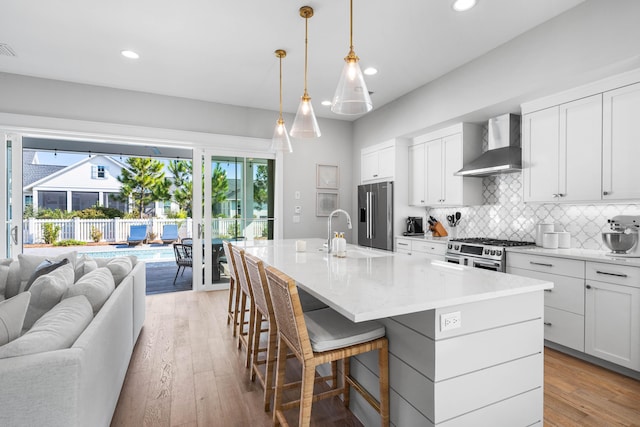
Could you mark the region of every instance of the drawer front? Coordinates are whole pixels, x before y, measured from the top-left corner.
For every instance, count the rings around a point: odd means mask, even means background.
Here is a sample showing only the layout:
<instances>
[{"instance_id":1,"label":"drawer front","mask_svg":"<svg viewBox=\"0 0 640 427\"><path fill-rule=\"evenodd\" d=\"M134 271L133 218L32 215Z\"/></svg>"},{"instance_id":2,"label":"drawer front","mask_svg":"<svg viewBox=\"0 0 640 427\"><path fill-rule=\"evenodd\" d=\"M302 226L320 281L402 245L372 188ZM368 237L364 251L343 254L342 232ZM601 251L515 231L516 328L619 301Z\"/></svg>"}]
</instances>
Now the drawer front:
<instances>
[{"instance_id":1,"label":"drawer front","mask_svg":"<svg viewBox=\"0 0 640 427\"><path fill-rule=\"evenodd\" d=\"M594 262L586 262L586 276L588 280L593 280L603 282L611 283L640 288L640 267L636 267Z\"/></svg>"},{"instance_id":2,"label":"drawer front","mask_svg":"<svg viewBox=\"0 0 640 427\"><path fill-rule=\"evenodd\" d=\"M444 255L446 251L446 243L432 242L426 242L412 241L411 246L412 252L416 252L427 253L437 255Z\"/></svg>"},{"instance_id":3,"label":"drawer front","mask_svg":"<svg viewBox=\"0 0 640 427\"><path fill-rule=\"evenodd\" d=\"M531 254L513 253L507 251L507 266L511 267L567 276L579 278L584 278L585 274L585 261L562 258L542 256Z\"/></svg>"},{"instance_id":4,"label":"drawer front","mask_svg":"<svg viewBox=\"0 0 640 427\"><path fill-rule=\"evenodd\" d=\"M400 252L409 253L411 252L411 240L409 239L396 238L395 245L396 252Z\"/></svg>"},{"instance_id":5,"label":"drawer front","mask_svg":"<svg viewBox=\"0 0 640 427\"><path fill-rule=\"evenodd\" d=\"M584 352L584 316L579 315L550 307L545 307L544 314L544 335L545 339L565 346L576 350Z\"/></svg>"},{"instance_id":6,"label":"drawer front","mask_svg":"<svg viewBox=\"0 0 640 427\"><path fill-rule=\"evenodd\" d=\"M585 296L584 289L585 284L583 279L545 273L517 268L507 267L507 273L543 280L554 282L554 288L545 290L545 306L567 311L584 316L584 300Z\"/></svg>"}]
</instances>

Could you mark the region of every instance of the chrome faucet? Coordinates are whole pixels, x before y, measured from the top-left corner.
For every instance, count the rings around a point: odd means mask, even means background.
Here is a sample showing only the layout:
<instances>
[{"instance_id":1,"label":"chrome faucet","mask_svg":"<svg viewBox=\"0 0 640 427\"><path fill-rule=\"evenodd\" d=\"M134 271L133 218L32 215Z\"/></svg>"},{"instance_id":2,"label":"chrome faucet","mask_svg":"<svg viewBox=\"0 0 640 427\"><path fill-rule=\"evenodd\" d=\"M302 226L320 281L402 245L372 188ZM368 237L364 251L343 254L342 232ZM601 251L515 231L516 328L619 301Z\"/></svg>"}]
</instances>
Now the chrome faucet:
<instances>
[{"instance_id":1,"label":"chrome faucet","mask_svg":"<svg viewBox=\"0 0 640 427\"><path fill-rule=\"evenodd\" d=\"M328 218L328 227L327 225L328 233L327 245L328 249L327 252L330 253L332 252L331 241L331 223L332 217L336 214L341 212L345 214L347 218L347 225L348 229L352 229L352 224L351 219L349 213L344 210L340 209L337 209L330 213L330 214Z\"/></svg>"}]
</instances>

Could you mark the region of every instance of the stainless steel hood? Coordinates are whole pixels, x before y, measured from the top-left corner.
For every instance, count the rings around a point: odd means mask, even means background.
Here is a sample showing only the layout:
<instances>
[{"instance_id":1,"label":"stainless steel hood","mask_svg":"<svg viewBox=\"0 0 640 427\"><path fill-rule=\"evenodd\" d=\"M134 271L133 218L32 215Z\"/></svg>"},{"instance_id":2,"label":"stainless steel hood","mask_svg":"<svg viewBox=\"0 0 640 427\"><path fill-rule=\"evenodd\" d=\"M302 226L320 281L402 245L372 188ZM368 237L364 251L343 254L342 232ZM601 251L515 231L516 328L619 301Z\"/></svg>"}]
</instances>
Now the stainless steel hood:
<instances>
[{"instance_id":1,"label":"stainless steel hood","mask_svg":"<svg viewBox=\"0 0 640 427\"><path fill-rule=\"evenodd\" d=\"M521 171L522 167L520 140L520 115L506 114L488 120L488 150L479 157L467 164L454 175L463 176L467 176L480 177Z\"/></svg>"}]
</instances>

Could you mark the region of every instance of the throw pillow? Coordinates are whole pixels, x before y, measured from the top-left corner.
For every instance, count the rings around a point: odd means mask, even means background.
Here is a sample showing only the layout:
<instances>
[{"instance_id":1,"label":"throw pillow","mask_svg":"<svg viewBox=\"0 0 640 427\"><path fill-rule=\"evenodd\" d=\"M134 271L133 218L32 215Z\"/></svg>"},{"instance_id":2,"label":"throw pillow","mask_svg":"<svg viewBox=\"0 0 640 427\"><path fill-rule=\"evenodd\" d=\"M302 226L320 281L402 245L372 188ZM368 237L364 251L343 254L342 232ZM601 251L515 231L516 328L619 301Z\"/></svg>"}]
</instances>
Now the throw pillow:
<instances>
[{"instance_id":1,"label":"throw pillow","mask_svg":"<svg viewBox=\"0 0 640 427\"><path fill-rule=\"evenodd\" d=\"M65 258L62 260L57 262L53 262L49 260L43 261L36 269L30 278L25 286L24 291L28 291L34 282L37 278L46 274L50 273L59 267L69 263L69 259Z\"/></svg>"},{"instance_id":2,"label":"throw pillow","mask_svg":"<svg viewBox=\"0 0 640 427\"><path fill-rule=\"evenodd\" d=\"M5 293L10 266L13 261L12 259L2 259L0 262L0 300L5 299Z\"/></svg>"},{"instance_id":3,"label":"throw pillow","mask_svg":"<svg viewBox=\"0 0 640 427\"><path fill-rule=\"evenodd\" d=\"M13 357L68 348L74 343L93 319L93 315L90 304L84 296L76 296L62 301L45 314L35 323L31 329L18 338L0 347L0 358Z\"/></svg>"},{"instance_id":4,"label":"throw pillow","mask_svg":"<svg viewBox=\"0 0 640 427\"><path fill-rule=\"evenodd\" d=\"M67 264L50 273L40 277L34 282L30 289L31 299L23 327L24 330L29 330L40 317L60 302L68 287L73 284L74 274L74 270L72 264Z\"/></svg>"},{"instance_id":5,"label":"throw pillow","mask_svg":"<svg viewBox=\"0 0 640 427\"><path fill-rule=\"evenodd\" d=\"M115 288L114 278L108 268L103 267L86 274L82 277L73 285L67 289L63 298L64 299L80 295L84 295L90 303L94 314L95 315L105 303Z\"/></svg>"},{"instance_id":6,"label":"throw pillow","mask_svg":"<svg viewBox=\"0 0 640 427\"><path fill-rule=\"evenodd\" d=\"M0 347L11 341L19 337L22 330L24 320L28 305L30 300L31 294L27 292L18 295L7 300L0 302Z\"/></svg>"},{"instance_id":7,"label":"throw pillow","mask_svg":"<svg viewBox=\"0 0 640 427\"><path fill-rule=\"evenodd\" d=\"M126 257L118 257L112 259L106 264L106 268L108 268L111 272L116 286L118 286L122 281L131 271L133 267L132 263L130 258Z\"/></svg>"},{"instance_id":8,"label":"throw pillow","mask_svg":"<svg viewBox=\"0 0 640 427\"><path fill-rule=\"evenodd\" d=\"M96 260L85 255L83 272L85 273L83 275L93 271L97 269L98 267Z\"/></svg>"},{"instance_id":9,"label":"throw pillow","mask_svg":"<svg viewBox=\"0 0 640 427\"><path fill-rule=\"evenodd\" d=\"M77 251L66 253L54 256L47 256L23 254L18 254L18 259L20 262L20 267L21 283L19 292L23 292L29 279L40 264L47 259L54 262L60 261L65 258L67 258L75 271L77 260Z\"/></svg>"}]
</instances>

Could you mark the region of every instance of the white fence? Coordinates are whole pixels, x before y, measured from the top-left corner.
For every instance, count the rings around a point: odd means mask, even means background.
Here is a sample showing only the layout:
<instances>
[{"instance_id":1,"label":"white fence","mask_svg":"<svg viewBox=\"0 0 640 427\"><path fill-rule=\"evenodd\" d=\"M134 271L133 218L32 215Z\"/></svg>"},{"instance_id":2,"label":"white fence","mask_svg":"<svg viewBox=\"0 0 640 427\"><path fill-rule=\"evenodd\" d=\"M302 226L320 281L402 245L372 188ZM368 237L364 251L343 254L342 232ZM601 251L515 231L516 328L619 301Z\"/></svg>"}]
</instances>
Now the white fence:
<instances>
[{"instance_id":1,"label":"white fence","mask_svg":"<svg viewBox=\"0 0 640 427\"><path fill-rule=\"evenodd\" d=\"M193 222L192 218L182 219L161 219L157 218L145 219L82 219L78 218L68 219L37 219L31 218L23 220L23 243L28 244L45 243L44 235L45 223L60 227L56 241L73 239L78 241L93 242L92 230L97 228L102 234L101 241L112 242L126 242L132 225L147 225L147 237L156 237L150 240L161 239L164 225L171 224L177 224L179 231L179 236L183 238L192 236ZM266 238L268 234L268 223L273 219L249 219L217 218L212 221L212 229L213 237L229 237L237 235L249 240L257 238Z\"/></svg>"}]
</instances>

